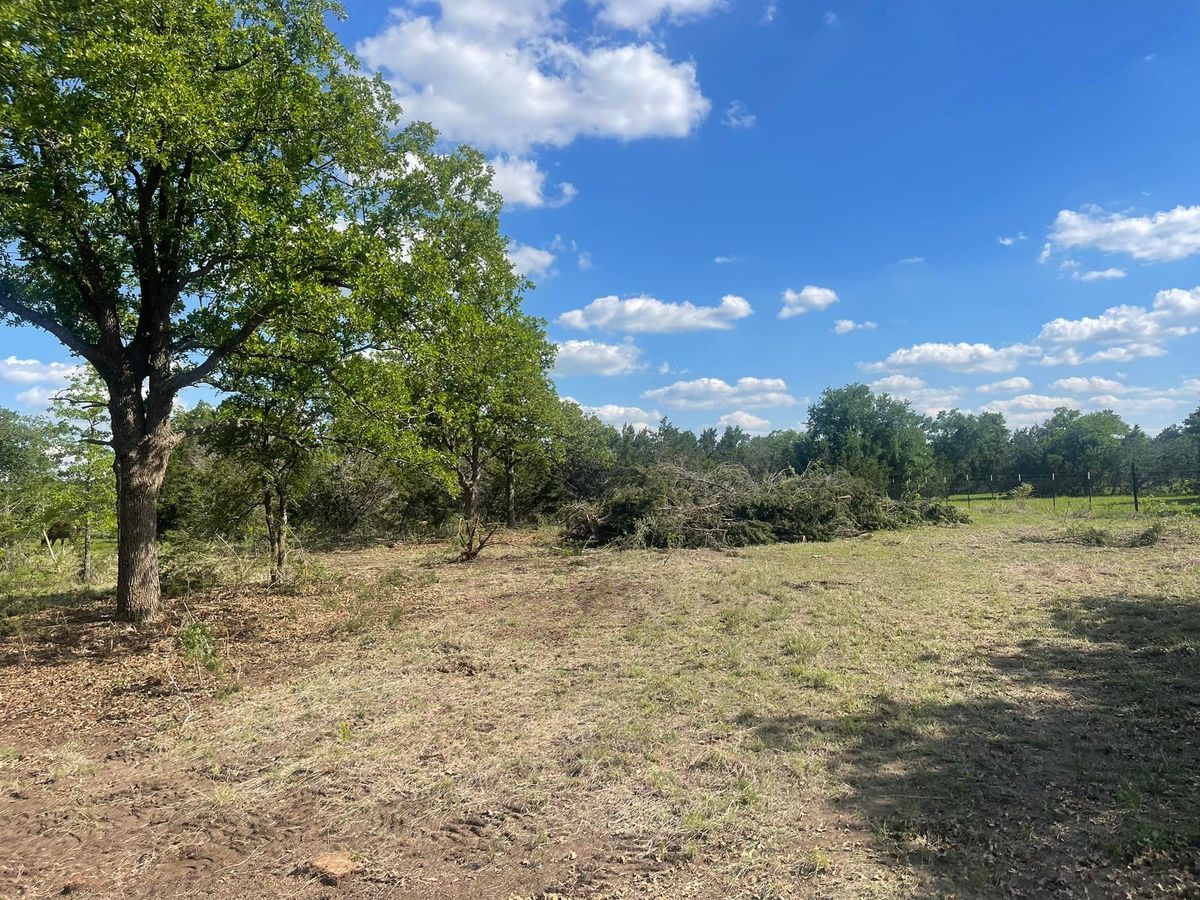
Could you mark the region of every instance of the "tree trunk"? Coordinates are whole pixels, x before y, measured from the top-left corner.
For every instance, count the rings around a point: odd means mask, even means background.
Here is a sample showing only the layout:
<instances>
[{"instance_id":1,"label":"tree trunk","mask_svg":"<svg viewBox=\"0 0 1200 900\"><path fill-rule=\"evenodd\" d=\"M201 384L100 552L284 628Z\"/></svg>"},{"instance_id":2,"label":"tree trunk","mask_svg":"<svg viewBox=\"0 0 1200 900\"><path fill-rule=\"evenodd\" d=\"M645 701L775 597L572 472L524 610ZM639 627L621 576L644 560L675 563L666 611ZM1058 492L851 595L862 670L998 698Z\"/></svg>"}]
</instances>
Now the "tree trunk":
<instances>
[{"instance_id":1,"label":"tree trunk","mask_svg":"<svg viewBox=\"0 0 1200 900\"><path fill-rule=\"evenodd\" d=\"M89 584L92 579L92 532L91 515L88 511L83 517L82 538L82 554L80 574L81 581L85 584Z\"/></svg>"},{"instance_id":2,"label":"tree trunk","mask_svg":"<svg viewBox=\"0 0 1200 900\"><path fill-rule=\"evenodd\" d=\"M515 528L517 523L516 512L515 481L515 461L511 455L505 459L505 484L506 506L506 523L508 528Z\"/></svg>"},{"instance_id":3,"label":"tree trunk","mask_svg":"<svg viewBox=\"0 0 1200 900\"><path fill-rule=\"evenodd\" d=\"M274 495L269 490L264 493L264 506L269 543L270 569L269 584L273 587L282 581L286 566L288 518L287 509L287 497L280 493Z\"/></svg>"},{"instance_id":4,"label":"tree trunk","mask_svg":"<svg viewBox=\"0 0 1200 900\"><path fill-rule=\"evenodd\" d=\"M157 503L173 442L170 429L168 425L158 428L157 433L145 436L129 451L118 456L118 544L117 613L119 617L139 623L157 618L161 611L161 597L157 553Z\"/></svg>"}]
</instances>

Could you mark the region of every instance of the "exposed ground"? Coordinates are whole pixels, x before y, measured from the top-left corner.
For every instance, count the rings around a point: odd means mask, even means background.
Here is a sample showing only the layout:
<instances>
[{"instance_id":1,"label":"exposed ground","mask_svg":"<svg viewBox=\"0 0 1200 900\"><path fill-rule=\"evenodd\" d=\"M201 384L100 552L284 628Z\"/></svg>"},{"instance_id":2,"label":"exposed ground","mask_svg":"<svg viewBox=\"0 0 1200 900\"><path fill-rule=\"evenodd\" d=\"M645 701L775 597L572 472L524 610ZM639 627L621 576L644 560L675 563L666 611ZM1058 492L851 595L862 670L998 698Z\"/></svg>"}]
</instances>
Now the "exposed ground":
<instances>
[{"instance_id":1,"label":"exposed ground","mask_svg":"<svg viewBox=\"0 0 1200 900\"><path fill-rule=\"evenodd\" d=\"M1174 517L1154 536L1145 517L1085 520L975 501L972 527L919 529L827 544L762 547L735 553L561 552L550 534L513 534L472 565L455 564L435 545L321 555L291 590L273 595L247 578L174 601L167 626L142 635L106 620L106 599L22 602L0 631L0 896L286 898L1154 897L1200 895L1200 546L1194 518ZM178 636L183 620L208 626L215 652L184 654ZM346 853L351 872L336 883L310 864L323 853Z\"/></svg>"}]
</instances>

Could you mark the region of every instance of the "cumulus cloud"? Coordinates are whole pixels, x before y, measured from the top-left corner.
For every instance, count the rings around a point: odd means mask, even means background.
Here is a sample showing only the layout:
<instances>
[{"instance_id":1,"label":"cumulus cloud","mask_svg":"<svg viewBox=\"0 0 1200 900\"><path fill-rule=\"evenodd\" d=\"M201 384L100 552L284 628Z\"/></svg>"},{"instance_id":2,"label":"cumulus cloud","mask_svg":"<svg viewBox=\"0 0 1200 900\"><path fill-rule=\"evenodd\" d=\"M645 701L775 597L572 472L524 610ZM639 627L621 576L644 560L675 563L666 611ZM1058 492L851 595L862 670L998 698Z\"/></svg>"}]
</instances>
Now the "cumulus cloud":
<instances>
[{"instance_id":1,"label":"cumulus cloud","mask_svg":"<svg viewBox=\"0 0 1200 900\"><path fill-rule=\"evenodd\" d=\"M1133 305L1110 307L1098 316L1073 319L1059 317L1044 325L1038 339L1051 345L1080 344L1089 342L1154 347L1166 341L1194 333L1200 328L1185 321L1200 315L1200 287L1191 290L1171 289L1158 292L1151 309Z\"/></svg>"},{"instance_id":2,"label":"cumulus cloud","mask_svg":"<svg viewBox=\"0 0 1200 900\"><path fill-rule=\"evenodd\" d=\"M764 434L769 431L771 423L768 419L757 416L743 410L736 411L720 416L715 424L718 429L723 429L727 427L738 427L750 434Z\"/></svg>"},{"instance_id":3,"label":"cumulus cloud","mask_svg":"<svg viewBox=\"0 0 1200 900\"><path fill-rule=\"evenodd\" d=\"M702 378L689 381L679 381L665 387L649 390L642 394L643 399L651 399L677 409L711 409L720 407L736 406L745 409L793 405L796 399L789 394L784 379L744 377L732 385L718 378Z\"/></svg>"},{"instance_id":4,"label":"cumulus cloud","mask_svg":"<svg viewBox=\"0 0 1200 900\"><path fill-rule=\"evenodd\" d=\"M1024 360L1039 353L1033 345L1019 344L996 348L986 343L967 343L924 342L909 347L896 350L881 362L865 365L867 371L884 371L890 368L912 368L924 366L946 368L964 372L999 373L1013 370Z\"/></svg>"},{"instance_id":5,"label":"cumulus cloud","mask_svg":"<svg viewBox=\"0 0 1200 900\"><path fill-rule=\"evenodd\" d=\"M733 100L726 109L722 122L727 127L738 129L750 129L756 124L757 117L748 110L741 100Z\"/></svg>"},{"instance_id":6,"label":"cumulus cloud","mask_svg":"<svg viewBox=\"0 0 1200 900\"><path fill-rule=\"evenodd\" d=\"M740 261L739 257L731 255L719 255L714 258L713 262L718 265L731 264Z\"/></svg>"},{"instance_id":7,"label":"cumulus cloud","mask_svg":"<svg viewBox=\"0 0 1200 900\"><path fill-rule=\"evenodd\" d=\"M509 258L517 272L528 277L541 276L548 274L556 259L555 254L547 249L534 247L516 242L511 242L508 251Z\"/></svg>"},{"instance_id":8,"label":"cumulus cloud","mask_svg":"<svg viewBox=\"0 0 1200 900\"><path fill-rule=\"evenodd\" d=\"M700 330L726 330L732 328L734 322L752 315L752 308L744 298L731 294L723 297L719 305L703 307L687 302L678 303L666 302L645 295L624 299L614 296L597 298L583 308L565 312L558 319L559 325L586 330L594 328L607 331L633 333L675 333Z\"/></svg>"},{"instance_id":9,"label":"cumulus cloud","mask_svg":"<svg viewBox=\"0 0 1200 900\"><path fill-rule=\"evenodd\" d=\"M1003 246L1012 246L1019 242L1027 240L1027 237L1023 231L1014 236L1001 236L996 239L998 243Z\"/></svg>"},{"instance_id":10,"label":"cumulus cloud","mask_svg":"<svg viewBox=\"0 0 1200 900\"><path fill-rule=\"evenodd\" d=\"M575 186L568 182L561 182L556 189L556 195L546 194L547 175L540 169L536 160L502 155L492 160L493 176L493 187L502 194L508 205L535 208L560 207L570 202L578 194Z\"/></svg>"},{"instance_id":11,"label":"cumulus cloud","mask_svg":"<svg viewBox=\"0 0 1200 900\"><path fill-rule=\"evenodd\" d=\"M782 295L782 307L778 317L784 319L804 314L810 311L825 309L839 300L837 293L831 289L812 285L806 285L799 292L787 288Z\"/></svg>"},{"instance_id":12,"label":"cumulus cloud","mask_svg":"<svg viewBox=\"0 0 1200 900\"><path fill-rule=\"evenodd\" d=\"M587 406L581 404L581 409L586 413L594 416L604 423L620 428L628 424L636 430L653 430L661 417L657 411L647 411L635 406L625 406L614 404L606 404L598 406Z\"/></svg>"},{"instance_id":13,"label":"cumulus cloud","mask_svg":"<svg viewBox=\"0 0 1200 900\"><path fill-rule=\"evenodd\" d=\"M927 415L934 415L939 412L954 407L962 394L958 388L932 388L921 378L900 374L894 374L872 381L869 386L875 391L889 394L908 401L920 412Z\"/></svg>"},{"instance_id":14,"label":"cumulus cloud","mask_svg":"<svg viewBox=\"0 0 1200 900\"><path fill-rule=\"evenodd\" d=\"M1094 205L1081 211L1061 210L1057 215L1049 237L1053 245L1060 248L1089 248L1109 252L1128 254L1135 259L1151 262L1178 260L1200 252L1200 206L1179 207L1145 216L1130 216L1120 213L1108 213Z\"/></svg>"},{"instance_id":15,"label":"cumulus cloud","mask_svg":"<svg viewBox=\"0 0 1200 900\"><path fill-rule=\"evenodd\" d=\"M983 393L1013 393L1027 391L1033 387L1033 381L1020 375L977 386L976 391Z\"/></svg>"},{"instance_id":16,"label":"cumulus cloud","mask_svg":"<svg viewBox=\"0 0 1200 900\"><path fill-rule=\"evenodd\" d=\"M1074 271L1071 276L1074 280L1084 282L1090 282L1102 280L1112 280L1125 278L1127 274L1124 269L1113 267L1101 270L1079 271Z\"/></svg>"},{"instance_id":17,"label":"cumulus cloud","mask_svg":"<svg viewBox=\"0 0 1200 900\"><path fill-rule=\"evenodd\" d=\"M1040 422L1046 419L1058 408L1080 408L1079 400L1066 396L1050 396L1038 394L1023 394L1010 399L993 401L983 406L982 411L1002 414L1010 426L1022 427Z\"/></svg>"},{"instance_id":18,"label":"cumulus cloud","mask_svg":"<svg viewBox=\"0 0 1200 900\"><path fill-rule=\"evenodd\" d=\"M568 340L557 345L558 349L554 374L559 376L584 375L616 376L632 373L640 368L641 350L629 340L618 344L609 344L588 340Z\"/></svg>"},{"instance_id":19,"label":"cumulus cloud","mask_svg":"<svg viewBox=\"0 0 1200 900\"><path fill-rule=\"evenodd\" d=\"M1111 379L1095 376L1087 377L1075 376L1057 380L1049 386L1074 394L1112 394L1123 393L1131 389L1121 382Z\"/></svg>"},{"instance_id":20,"label":"cumulus cloud","mask_svg":"<svg viewBox=\"0 0 1200 900\"><path fill-rule=\"evenodd\" d=\"M677 21L702 16L724 6L724 0L592 0L593 5L600 7L599 18L613 26L634 30L643 30L664 17Z\"/></svg>"},{"instance_id":21,"label":"cumulus cloud","mask_svg":"<svg viewBox=\"0 0 1200 900\"><path fill-rule=\"evenodd\" d=\"M985 343L948 343L928 342L897 350L880 362L860 364L866 371L876 372L925 366L947 368L965 372L1010 372L1023 362L1035 358L1042 366L1079 365L1086 363L1119 362L1165 355L1167 342L1200 332L1200 287L1189 290L1173 289L1158 291L1150 308L1132 305L1111 306L1099 315L1071 319L1060 317L1044 324L1035 342L1014 344L997 348ZM1089 354L1086 350L1087 345L1094 345Z\"/></svg>"},{"instance_id":22,"label":"cumulus cloud","mask_svg":"<svg viewBox=\"0 0 1200 900\"><path fill-rule=\"evenodd\" d=\"M858 330L869 330L877 328L877 323L871 320L859 322L847 319L840 319L835 321L833 329L834 334L843 335Z\"/></svg>"},{"instance_id":23,"label":"cumulus cloud","mask_svg":"<svg viewBox=\"0 0 1200 900\"><path fill-rule=\"evenodd\" d=\"M899 259L897 262L900 265L916 265L924 263L927 260L922 256L912 256Z\"/></svg>"},{"instance_id":24,"label":"cumulus cloud","mask_svg":"<svg viewBox=\"0 0 1200 900\"><path fill-rule=\"evenodd\" d=\"M56 362L46 363L36 359L22 359L12 355L0 361L0 381L8 383L24 385L34 385L45 384L57 386L63 386L71 376L81 369L79 365Z\"/></svg>"},{"instance_id":25,"label":"cumulus cloud","mask_svg":"<svg viewBox=\"0 0 1200 900\"><path fill-rule=\"evenodd\" d=\"M432 4L408 0L392 11L392 20L383 31L359 42L356 50L367 66L386 75L408 119L430 121L448 139L520 155L539 145L563 147L582 136L621 139L687 136L707 115L711 105L701 92L694 63L671 61L658 46L648 43L624 43L590 37L577 43L567 39L562 0L441 0ZM664 14L682 14L698 4L709 7L713 0L668 0L656 3L614 0L603 5L600 15L607 21L628 26L647 23ZM432 5L438 15L426 14Z\"/></svg>"}]
</instances>

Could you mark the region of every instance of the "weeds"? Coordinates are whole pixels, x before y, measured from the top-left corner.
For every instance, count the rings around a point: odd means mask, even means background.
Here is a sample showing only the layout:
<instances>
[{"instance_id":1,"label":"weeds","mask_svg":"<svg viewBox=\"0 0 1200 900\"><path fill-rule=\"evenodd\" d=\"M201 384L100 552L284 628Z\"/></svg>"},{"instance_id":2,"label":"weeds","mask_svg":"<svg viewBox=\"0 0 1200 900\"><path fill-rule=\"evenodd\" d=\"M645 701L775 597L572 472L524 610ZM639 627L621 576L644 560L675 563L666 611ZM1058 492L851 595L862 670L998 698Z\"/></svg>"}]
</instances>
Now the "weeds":
<instances>
[{"instance_id":1,"label":"weeds","mask_svg":"<svg viewBox=\"0 0 1200 900\"><path fill-rule=\"evenodd\" d=\"M221 662L210 627L206 624L193 621L184 624L178 632L177 639L185 658L215 675L221 672Z\"/></svg>"}]
</instances>

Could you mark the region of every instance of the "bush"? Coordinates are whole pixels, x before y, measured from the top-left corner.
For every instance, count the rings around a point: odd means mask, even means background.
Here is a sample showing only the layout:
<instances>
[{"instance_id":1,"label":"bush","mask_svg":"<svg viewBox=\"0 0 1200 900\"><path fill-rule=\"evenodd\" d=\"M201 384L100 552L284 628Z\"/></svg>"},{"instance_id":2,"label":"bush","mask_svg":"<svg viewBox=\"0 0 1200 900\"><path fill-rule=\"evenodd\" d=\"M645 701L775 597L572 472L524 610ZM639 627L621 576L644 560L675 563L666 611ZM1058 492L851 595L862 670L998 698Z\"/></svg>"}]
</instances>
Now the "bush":
<instances>
[{"instance_id":1,"label":"bush","mask_svg":"<svg viewBox=\"0 0 1200 900\"><path fill-rule=\"evenodd\" d=\"M956 524L970 521L961 510L943 501L895 502L864 481L842 471L811 465L801 476L789 471L757 481L741 466L727 465L703 473L661 464L643 472L641 483L622 488L600 503L578 504L568 511L562 537L569 543L654 548L741 547L775 542L820 541L925 523Z\"/></svg>"}]
</instances>

